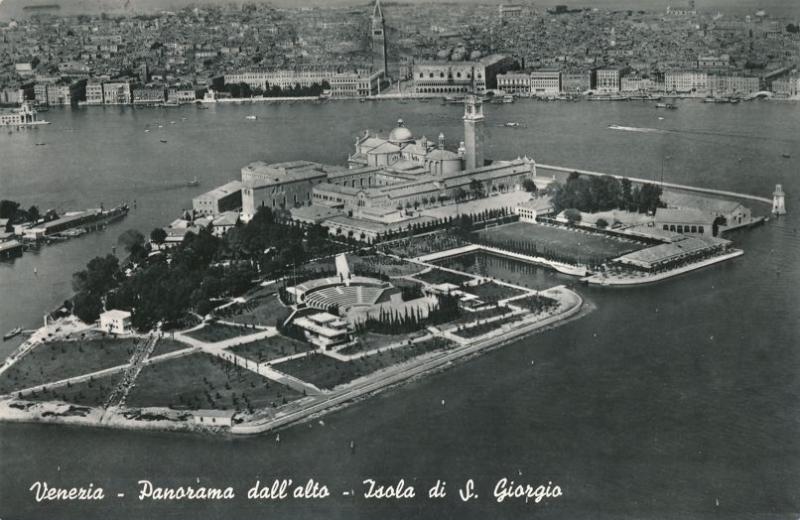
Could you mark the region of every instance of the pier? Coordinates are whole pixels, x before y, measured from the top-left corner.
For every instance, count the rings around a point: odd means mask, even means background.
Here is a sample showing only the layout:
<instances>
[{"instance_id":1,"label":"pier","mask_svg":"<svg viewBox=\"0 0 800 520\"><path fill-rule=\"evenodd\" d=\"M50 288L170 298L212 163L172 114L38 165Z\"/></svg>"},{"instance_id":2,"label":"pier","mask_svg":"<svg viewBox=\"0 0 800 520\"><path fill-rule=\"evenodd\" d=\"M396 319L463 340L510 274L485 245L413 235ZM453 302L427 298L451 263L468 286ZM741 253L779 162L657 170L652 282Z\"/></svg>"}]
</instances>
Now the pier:
<instances>
[{"instance_id":1,"label":"pier","mask_svg":"<svg viewBox=\"0 0 800 520\"><path fill-rule=\"evenodd\" d=\"M627 177L631 182L642 184L659 184L663 187L683 190L706 194L752 200L772 206L773 200L769 198L754 195L722 190L692 186L668 182L660 182L655 180L631 177L586 170L541 164L537 163L536 168L567 173L576 172L583 175L598 176L609 176L620 180Z\"/></svg>"}]
</instances>

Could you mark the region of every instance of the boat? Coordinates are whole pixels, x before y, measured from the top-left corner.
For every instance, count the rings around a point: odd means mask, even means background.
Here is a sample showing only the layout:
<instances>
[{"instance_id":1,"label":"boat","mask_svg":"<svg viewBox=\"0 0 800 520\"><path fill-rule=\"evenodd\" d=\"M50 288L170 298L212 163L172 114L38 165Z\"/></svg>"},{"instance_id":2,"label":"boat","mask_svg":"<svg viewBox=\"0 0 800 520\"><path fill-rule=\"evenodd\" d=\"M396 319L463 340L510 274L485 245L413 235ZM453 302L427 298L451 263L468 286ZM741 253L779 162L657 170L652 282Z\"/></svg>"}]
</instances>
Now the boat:
<instances>
[{"instance_id":1,"label":"boat","mask_svg":"<svg viewBox=\"0 0 800 520\"><path fill-rule=\"evenodd\" d=\"M507 122L503 125L506 127L515 128L520 126L520 123L516 122Z\"/></svg>"},{"instance_id":2,"label":"boat","mask_svg":"<svg viewBox=\"0 0 800 520\"><path fill-rule=\"evenodd\" d=\"M679 108L675 105L670 103L658 103L654 106L659 109L675 109Z\"/></svg>"},{"instance_id":3,"label":"boat","mask_svg":"<svg viewBox=\"0 0 800 520\"><path fill-rule=\"evenodd\" d=\"M782 157L785 158L791 158L791 155L788 153L782 153Z\"/></svg>"},{"instance_id":4,"label":"boat","mask_svg":"<svg viewBox=\"0 0 800 520\"><path fill-rule=\"evenodd\" d=\"M12 329L6 333L3 337L3 341L9 340L10 339L18 335L22 332L22 328L21 327L17 327L13 329Z\"/></svg>"},{"instance_id":5,"label":"boat","mask_svg":"<svg viewBox=\"0 0 800 520\"><path fill-rule=\"evenodd\" d=\"M166 143L169 142L165 139L161 139L160 142L162 143Z\"/></svg>"},{"instance_id":6,"label":"boat","mask_svg":"<svg viewBox=\"0 0 800 520\"><path fill-rule=\"evenodd\" d=\"M257 116L253 115L247 115L245 118L245 119L250 120L256 120L257 118Z\"/></svg>"},{"instance_id":7,"label":"boat","mask_svg":"<svg viewBox=\"0 0 800 520\"><path fill-rule=\"evenodd\" d=\"M502 99L503 103L513 103L514 101L514 96L510 94L506 94L508 95L504 95Z\"/></svg>"},{"instance_id":8,"label":"boat","mask_svg":"<svg viewBox=\"0 0 800 520\"><path fill-rule=\"evenodd\" d=\"M44 146L47 144L42 142L38 142L34 144L37 146Z\"/></svg>"},{"instance_id":9,"label":"boat","mask_svg":"<svg viewBox=\"0 0 800 520\"><path fill-rule=\"evenodd\" d=\"M144 132L146 133L148 133L152 130L148 129L145 129Z\"/></svg>"},{"instance_id":10,"label":"boat","mask_svg":"<svg viewBox=\"0 0 800 520\"><path fill-rule=\"evenodd\" d=\"M187 181L187 186L192 187L197 186L200 184L199 181L196 176L191 180Z\"/></svg>"}]
</instances>

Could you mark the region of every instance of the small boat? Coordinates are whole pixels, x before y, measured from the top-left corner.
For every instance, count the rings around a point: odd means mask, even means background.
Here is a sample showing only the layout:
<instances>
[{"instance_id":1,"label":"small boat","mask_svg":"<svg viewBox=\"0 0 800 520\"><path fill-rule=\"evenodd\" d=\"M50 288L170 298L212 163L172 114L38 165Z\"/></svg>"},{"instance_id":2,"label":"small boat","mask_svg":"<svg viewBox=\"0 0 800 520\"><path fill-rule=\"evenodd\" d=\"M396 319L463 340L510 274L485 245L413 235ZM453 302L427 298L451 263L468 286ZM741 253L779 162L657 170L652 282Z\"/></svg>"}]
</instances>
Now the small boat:
<instances>
[{"instance_id":1,"label":"small boat","mask_svg":"<svg viewBox=\"0 0 800 520\"><path fill-rule=\"evenodd\" d=\"M514 101L514 96L509 94L510 95L504 95L502 99L503 103L513 103Z\"/></svg>"},{"instance_id":2,"label":"small boat","mask_svg":"<svg viewBox=\"0 0 800 520\"><path fill-rule=\"evenodd\" d=\"M782 153L782 157L785 158L791 158L791 155L788 153Z\"/></svg>"},{"instance_id":3,"label":"small boat","mask_svg":"<svg viewBox=\"0 0 800 520\"><path fill-rule=\"evenodd\" d=\"M196 176L192 179L193 180L187 181L187 186L191 187L196 186L197 186L200 184Z\"/></svg>"},{"instance_id":4,"label":"small boat","mask_svg":"<svg viewBox=\"0 0 800 520\"><path fill-rule=\"evenodd\" d=\"M257 118L257 116L253 115L247 115L245 118L245 119L250 120L256 120Z\"/></svg>"},{"instance_id":5,"label":"small boat","mask_svg":"<svg viewBox=\"0 0 800 520\"><path fill-rule=\"evenodd\" d=\"M146 133L148 133L152 130L148 129L145 129L144 132Z\"/></svg>"},{"instance_id":6,"label":"small boat","mask_svg":"<svg viewBox=\"0 0 800 520\"><path fill-rule=\"evenodd\" d=\"M169 142L165 139L161 139L160 142L162 143L166 143Z\"/></svg>"},{"instance_id":7,"label":"small boat","mask_svg":"<svg viewBox=\"0 0 800 520\"><path fill-rule=\"evenodd\" d=\"M10 339L18 335L22 332L22 328L21 327L17 327L7 332L3 337L3 341L9 340Z\"/></svg>"},{"instance_id":8,"label":"small boat","mask_svg":"<svg viewBox=\"0 0 800 520\"><path fill-rule=\"evenodd\" d=\"M34 144L37 146L44 146L47 144L42 142L38 142Z\"/></svg>"},{"instance_id":9,"label":"small boat","mask_svg":"<svg viewBox=\"0 0 800 520\"><path fill-rule=\"evenodd\" d=\"M515 128L520 126L520 123L516 122L507 122L503 125L506 127Z\"/></svg>"}]
</instances>

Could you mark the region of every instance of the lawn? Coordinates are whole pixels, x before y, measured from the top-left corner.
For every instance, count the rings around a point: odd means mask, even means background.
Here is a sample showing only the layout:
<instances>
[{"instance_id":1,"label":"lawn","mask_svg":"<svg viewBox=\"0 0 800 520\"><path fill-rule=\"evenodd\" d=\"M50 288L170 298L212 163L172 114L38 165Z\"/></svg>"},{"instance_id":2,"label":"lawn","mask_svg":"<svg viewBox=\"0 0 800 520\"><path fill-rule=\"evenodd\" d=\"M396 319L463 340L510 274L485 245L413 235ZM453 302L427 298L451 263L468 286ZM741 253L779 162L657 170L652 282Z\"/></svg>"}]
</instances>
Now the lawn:
<instances>
[{"instance_id":1,"label":"lawn","mask_svg":"<svg viewBox=\"0 0 800 520\"><path fill-rule=\"evenodd\" d=\"M189 348L191 348L191 345L172 339L167 336L158 340L150 357L152 357Z\"/></svg>"},{"instance_id":2,"label":"lawn","mask_svg":"<svg viewBox=\"0 0 800 520\"><path fill-rule=\"evenodd\" d=\"M531 295L531 296L512 301L511 304L526 309L535 314L557 308L559 304L557 300L545 296L537 295Z\"/></svg>"},{"instance_id":3,"label":"lawn","mask_svg":"<svg viewBox=\"0 0 800 520\"><path fill-rule=\"evenodd\" d=\"M187 333L186 335L201 341L210 343L214 343L246 335L254 334L259 331L250 328L234 326L215 322L211 322L206 324L203 328Z\"/></svg>"},{"instance_id":4,"label":"lawn","mask_svg":"<svg viewBox=\"0 0 800 520\"><path fill-rule=\"evenodd\" d=\"M428 352L451 348L453 343L443 338L434 338L416 344L387 351L347 362L342 362L318 353L275 365L274 368L310 383L320 388L330 389L389 366L403 362Z\"/></svg>"},{"instance_id":5,"label":"lawn","mask_svg":"<svg viewBox=\"0 0 800 520\"><path fill-rule=\"evenodd\" d=\"M476 232L479 241L516 252L533 256L539 255L571 263L592 264L602 263L608 260L642 248L640 243L595 233L529 223L518 222Z\"/></svg>"},{"instance_id":6,"label":"lawn","mask_svg":"<svg viewBox=\"0 0 800 520\"><path fill-rule=\"evenodd\" d=\"M467 281L473 280L473 278L468 276L454 273L435 268L434 267L431 271L414 276L414 278L424 281L431 284L436 284L449 283L459 285Z\"/></svg>"},{"instance_id":7,"label":"lawn","mask_svg":"<svg viewBox=\"0 0 800 520\"><path fill-rule=\"evenodd\" d=\"M264 362L298 353L304 352L314 349L312 345L290 338L280 335L270 337L249 343L233 347L227 350L257 362Z\"/></svg>"},{"instance_id":8,"label":"lawn","mask_svg":"<svg viewBox=\"0 0 800 520\"><path fill-rule=\"evenodd\" d=\"M127 364L138 338L126 338L120 339L102 338L87 340L58 340L38 345L0 376L0 394L73 377L116 366Z\"/></svg>"},{"instance_id":9,"label":"lawn","mask_svg":"<svg viewBox=\"0 0 800 520\"><path fill-rule=\"evenodd\" d=\"M39 392L35 395L26 396L25 399L36 401L44 401L57 400L79 405L97 407L102 406L108 397L119 383L123 373L119 372L114 374L96 378L86 381L65 386L51 390Z\"/></svg>"},{"instance_id":10,"label":"lawn","mask_svg":"<svg viewBox=\"0 0 800 520\"><path fill-rule=\"evenodd\" d=\"M423 270L425 267L392 257L380 255L359 256L353 255L348 255L348 260L354 273L367 272L379 272L384 275L391 277L403 276L417 273Z\"/></svg>"},{"instance_id":11,"label":"lawn","mask_svg":"<svg viewBox=\"0 0 800 520\"><path fill-rule=\"evenodd\" d=\"M371 332L367 332L358 336L358 341L354 344L346 347L338 352L347 355L383 348L401 342L406 341L410 338L426 333L426 331L420 333L414 334L388 335L378 334Z\"/></svg>"},{"instance_id":12,"label":"lawn","mask_svg":"<svg viewBox=\"0 0 800 520\"><path fill-rule=\"evenodd\" d=\"M225 320L244 324L255 324L265 326L275 326L276 320L287 318L291 312L291 309L283 305L278 298L274 286L271 293L267 294L262 293L254 297L243 304L235 304L219 312L219 315L224 317Z\"/></svg>"},{"instance_id":13,"label":"lawn","mask_svg":"<svg viewBox=\"0 0 800 520\"><path fill-rule=\"evenodd\" d=\"M462 310L461 315L456 319L446 323L442 327L465 324L496 317L512 312L512 310L506 306L501 307L496 306L476 311L472 311Z\"/></svg>"},{"instance_id":14,"label":"lawn","mask_svg":"<svg viewBox=\"0 0 800 520\"><path fill-rule=\"evenodd\" d=\"M299 393L285 386L262 377L250 371L204 353L196 353L191 355L145 366L142 370L127 400L127 407L147 407L158 406L188 409L232 409L243 410L277 406L301 397Z\"/></svg>"},{"instance_id":15,"label":"lawn","mask_svg":"<svg viewBox=\"0 0 800 520\"><path fill-rule=\"evenodd\" d=\"M489 303L495 303L502 300L525 294L525 291L498 284L491 282L475 286L465 287L463 290L477 296L483 301Z\"/></svg>"}]
</instances>

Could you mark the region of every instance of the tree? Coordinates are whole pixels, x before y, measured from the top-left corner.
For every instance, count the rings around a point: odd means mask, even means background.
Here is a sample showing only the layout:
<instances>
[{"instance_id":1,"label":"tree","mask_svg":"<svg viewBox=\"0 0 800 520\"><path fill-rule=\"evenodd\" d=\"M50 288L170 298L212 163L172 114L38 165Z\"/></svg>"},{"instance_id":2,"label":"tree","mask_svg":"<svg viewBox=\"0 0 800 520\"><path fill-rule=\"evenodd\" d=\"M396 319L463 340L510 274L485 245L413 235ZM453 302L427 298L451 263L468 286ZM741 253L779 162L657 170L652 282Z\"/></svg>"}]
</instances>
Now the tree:
<instances>
[{"instance_id":1,"label":"tree","mask_svg":"<svg viewBox=\"0 0 800 520\"><path fill-rule=\"evenodd\" d=\"M167 237L167 233L163 228L157 227L152 230L150 234L150 240L155 243L160 245L164 243Z\"/></svg>"},{"instance_id":2,"label":"tree","mask_svg":"<svg viewBox=\"0 0 800 520\"><path fill-rule=\"evenodd\" d=\"M16 213L19 207L19 203L9 200L0 200L0 218L5 219L12 219Z\"/></svg>"},{"instance_id":3,"label":"tree","mask_svg":"<svg viewBox=\"0 0 800 520\"><path fill-rule=\"evenodd\" d=\"M136 246L143 246L145 238L139 231L133 229L129 229L121 234L118 239L118 243L123 246L128 253L130 253L135 249L137 249Z\"/></svg>"},{"instance_id":4,"label":"tree","mask_svg":"<svg viewBox=\"0 0 800 520\"><path fill-rule=\"evenodd\" d=\"M528 192L533 193L537 193L538 189L535 183L532 179L525 179L523 182L523 189Z\"/></svg>"},{"instance_id":5,"label":"tree","mask_svg":"<svg viewBox=\"0 0 800 520\"><path fill-rule=\"evenodd\" d=\"M73 313L80 319L86 323L91 323L97 320L102 309L102 305L99 296L90 293L86 291L78 292L73 299Z\"/></svg>"},{"instance_id":6,"label":"tree","mask_svg":"<svg viewBox=\"0 0 800 520\"><path fill-rule=\"evenodd\" d=\"M40 218L40 213L38 207L34 205L32 205L27 211L28 220L35 222L39 220Z\"/></svg>"},{"instance_id":7,"label":"tree","mask_svg":"<svg viewBox=\"0 0 800 520\"><path fill-rule=\"evenodd\" d=\"M469 184L469 188L475 198L479 198L484 196L484 187L482 183L476 179L472 179Z\"/></svg>"},{"instance_id":8,"label":"tree","mask_svg":"<svg viewBox=\"0 0 800 520\"><path fill-rule=\"evenodd\" d=\"M630 211L634 209L634 202L632 190L632 184L629 178L623 178L621 181L621 196L620 203L621 209L625 210Z\"/></svg>"},{"instance_id":9,"label":"tree","mask_svg":"<svg viewBox=\"0 0 800 520\"><path fill-rule=\"evenodd\" d=\"M581 213L578 209L571 208L564 211L564 216L570 224L575 224L581 221Z\"/></svg>"},{"instance_id":10,"label":"tree","mask_svg":"<svg viewBox=\"0 0 800 520\"><path fill-rule=\"evenodd\" d=\"M608 221L602 218L598 218L595 224L598 228L603 229L607 228L608 226Z\"/></svg>"}]
</instances>

